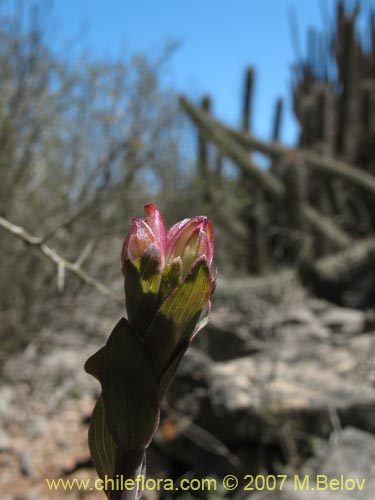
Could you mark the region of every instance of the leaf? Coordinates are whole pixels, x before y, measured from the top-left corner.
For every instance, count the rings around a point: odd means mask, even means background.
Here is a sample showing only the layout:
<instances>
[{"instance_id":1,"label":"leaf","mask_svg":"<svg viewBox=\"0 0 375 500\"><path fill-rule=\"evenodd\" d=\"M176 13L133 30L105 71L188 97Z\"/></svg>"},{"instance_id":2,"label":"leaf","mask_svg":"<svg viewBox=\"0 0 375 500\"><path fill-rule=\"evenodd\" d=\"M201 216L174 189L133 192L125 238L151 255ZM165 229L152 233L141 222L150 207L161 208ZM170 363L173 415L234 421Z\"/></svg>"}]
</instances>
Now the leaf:
<instances>
[{"instance_id":1,"label":"leaf","mask_svg":"<svg viewBox=\"0 0 375 500\"><path fill-rule=\"evenodd\" d=\"M139 340L129 324L125 319L121 319L112 332L106 344L101 380L106 418L108 428L117 445L124 449L135 449L147 447L157 427L159 419L159 405L156 384Z\"/></svg>"},{"instance_id":2,"label":"leaf","mask_svg":"<svg viewBox=\"0 0 375 500\"><path fill-rule=\"evenodd\" d=\"M182 261L180 257L178 257L162 272L161 280L158 297L158 305L160 306L167 298L174 289L179 285L181 281L182 269Z\"/></svg>"},{"instance_id":3,"label":"leaf","mask_svg":"<svg viewBox=\"0 0 375 500\"><path fill-rule=\"evenodd\" d=\"M182 351L177 354L163 374L161 375L159 385L158 383L158 388L159 400L161 401L168 389L172 381L181 360L187 349L189 344L187 342Z\"/></svg>"},{"instance_id":4,"label":"leaf","mask_svg":"<svg viewBox=\"0 0 375 500\"><path fill-rule=\"evenodd\" d=\"M181 360L186 351L189 346L190 342L188 340L185 344L174 358L162 375L161 375L158 387L159 400L161 401L166 393L170 385L177 370ZM209 320L211 304L209 299L207 306L207 310L203 310L192 334L191 340L208 324Z\"/></svg>"},{"instance_id":5,"label":"leaf","mask_svg":"<svg viewBox=\"0 0 375 500\"><path fill-rule=\"evenodd\" d=\"M129 262L126 267L125 272L125 287L126 307L129 321L140 335L144 334L149 326L156 311L158 293L161 279L161 275L159 271L160 261L158 255L146 253L137 262L133 263Z\"/></svg>"},{"instance_id":6,"label":"leaf","mask_svg":"<svg viewBox=\"0 0 375 500\"><path fill-rule=\"evenodd\" d=\"M158 381L167 368L184 344L189 342L201 313L209 300L211 288L211 281L209 269L205 260L199 260L182 283L172 292L159 309L144 338L144 347L151 364L154 374Z\"/></svg>"},{"instance_id":7,"label":"leaf","mask_svg":"<svg viewBox=\"0 0 375 500\"><path fill-rule=\"evenodd\" d=\"M209 322L210 318L211 306L211 301L209 298L206 309L202 311L202 312L190 340L194 340L197 334L205 328Z\"/></svg>"},{"instance_id":8,"label":"leaf","mask_svg":"<svg viewBox=\"0 0 375 500\"><path fill-rule=\"evenodd\" d=\"M109 432L106 424L104 408L102 397L100 396L93 411L90 422L88 438L90 452L94 465L99 477L103 480L107 478L113 478L115 469L116 452L117 448L112 437Z\"/></svg>"},{"instance_id":9,"label":"leaf","mask_svg":"<svg viewBox=\"0 0 375 500\"><path fill-rule=\"evenodd\" d=\"M100 381L101 379L101 374L103 365L105 350L106 346L103 346L85 362L84 368L86 372L94 377L98 380Z\"/></svg>"}]
</instances>

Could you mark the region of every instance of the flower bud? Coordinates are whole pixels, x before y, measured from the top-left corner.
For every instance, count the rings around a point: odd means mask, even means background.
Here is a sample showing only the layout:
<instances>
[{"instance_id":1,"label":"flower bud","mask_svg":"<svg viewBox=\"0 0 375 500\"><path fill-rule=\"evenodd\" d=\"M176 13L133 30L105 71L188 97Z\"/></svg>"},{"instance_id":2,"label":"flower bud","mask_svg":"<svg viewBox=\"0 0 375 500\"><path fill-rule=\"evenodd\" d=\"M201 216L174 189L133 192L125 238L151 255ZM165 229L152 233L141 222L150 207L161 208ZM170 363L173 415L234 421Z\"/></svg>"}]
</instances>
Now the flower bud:
<instances>
[{"instance_id":1,"label":"flower bud","mask_svg":"<svg viewBox=\"0 0 375 500\"><path fill-rule=\"evenodd\" d=\"M212 293L214 285L214 280L211 275L211 266L213 258L213 236L212 225L205 216L199 216L186 219L174 225L167 233L165 227L164 221L158 209L152 203L144 206L146 217L133 219L131 228L123 244L121 260L125 281L125 291L126 307L129 321L141 337L145 335L159 308L167 299L185 280L193 271L198 262L204 263L207 270L208 287Z\"/></svg>"},{"instance_id":2,"label":"flower bud","mask_svg":"<svg viewBox=\"0 0 375 500\"><path fill-rule=\"evenodd\" d=\"M167 243L166 260L168 263L179 257L182 259L182 273L184 277L198 258L204 257L209 267L211 266L213 257L213 235L212 226L206 217L199 216L190 219L186 219L174 225L167 234Z\"/></svg>"},{"instance_id":3,"label":"flower bud","mask_svg":"<svg viewBox=\"0 0 375 500\"><path fill-rule=\"evenodd\" d=\"M148 204L144 207L147 218L134 218L132 221L132 226L128 234L125 239L122 249L121 257L123 272L129 261L133 263L137 262L144 256L148 254L158 259L161 270L164 265L164 260L166 241L166 232L163 219L157 208L152 204Z\"/></svg>"},{"instance_id":4,"label":"flower bud","mask_svg":"<svg viewBox=\"0 0 375 500\"><path fill-rule=\"evenodd\" d=\"M206 217L199 216L184 220L174 225L167 234L162 216L153 203L144 206L146 218L133 218L131 228L123 244L121 258L125 282L125 300L128 319L123 318L117 323L105 345L89 358L85 365L85 370L101 382L102 392L90 421L89 440L90 452L99 475L102 479L119 475L132 478L141 467L145 451L155 432L159 421L160 403L189 344L207 322L210 310L210 298L215 286L215 280L211 268L213 257L213 227ZM109 489L105 492L109 498L114 498Z\"/></svg>"}]
</instances>

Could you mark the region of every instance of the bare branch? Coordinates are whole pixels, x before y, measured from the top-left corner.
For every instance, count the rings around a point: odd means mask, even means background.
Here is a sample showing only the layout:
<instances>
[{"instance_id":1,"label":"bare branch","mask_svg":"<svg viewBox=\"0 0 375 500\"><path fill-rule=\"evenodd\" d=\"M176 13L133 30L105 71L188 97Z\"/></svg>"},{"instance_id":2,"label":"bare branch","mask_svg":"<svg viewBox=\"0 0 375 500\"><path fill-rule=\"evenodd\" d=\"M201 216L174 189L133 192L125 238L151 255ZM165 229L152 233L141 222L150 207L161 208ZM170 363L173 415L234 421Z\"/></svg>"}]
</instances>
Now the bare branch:
<instances>
[{"instance_id":1,"label":"bare branch","mask_svg":"<svg viewBox=\"0 0 375 500\"><path fill-rule=\"evenodd\" d=\"M89 200L91 201L85 205L80 207L62 221L58 223L49 231L47 233L43 238L41 243L45 243L49 240L56 235L56 233L62 229L67 229L73 224L81 217L87 213L89 209L91 209L94 204L93 200Z\"/></svg>"},{"instance_id":2,"label":"bare branch","mask_svg":"<svg viewBox=\"0 0 375 500\"><path fill-rule=\"evenodd\" d=\"M12 223L0 216L0 226L7 231L15 236L26 244L36 248L43 255L53 262L60 268L64 268L72 273L83 283L90 286L103 295L119 303L123 302L119 296L99 281L87 274L77 263L73 263L60 256L56 251L46 245L43 241L43 239L32 235L23 228Z\"/></svg>"}]
</instances>

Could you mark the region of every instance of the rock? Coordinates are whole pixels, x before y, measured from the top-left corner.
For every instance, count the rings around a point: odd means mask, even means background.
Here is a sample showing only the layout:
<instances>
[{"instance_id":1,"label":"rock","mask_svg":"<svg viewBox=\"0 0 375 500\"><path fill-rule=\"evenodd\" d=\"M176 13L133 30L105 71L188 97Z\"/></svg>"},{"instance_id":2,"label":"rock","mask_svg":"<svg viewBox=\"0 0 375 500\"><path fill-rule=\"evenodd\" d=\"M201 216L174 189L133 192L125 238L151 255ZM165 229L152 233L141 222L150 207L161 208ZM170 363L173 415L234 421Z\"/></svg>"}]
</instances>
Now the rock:
<instances>
[{"instance_id":1,"label":"rock","mask_svg":"<svg viewBox=\"0 0 375 500\"><path fill-rule=\"evenodd\" d=\"M47 418L43 416L37 415L33 415L33 417L29 422L27 430L28 437L29 435L31 439L35 439L39 437L44 434L49 424L49 422Z\"/></svg>"},{"instance_id":2,"label":"rock","mask_svg":"<svg viewBox=\"0 0 375 500\"><path fill-rule=\"evenodd\" d=\"M212 364L207 398L204 408L201 408L200 423L230 446L245 442L268 442L277 441L281 425L287 420L292 426L294 432L307 432L319 436L328 437L332 429L332 410L337 412L342 425L352 425L375 433L375 421L373 414L375 403L375 390L365 370L360 376L358 371L368 357L373 340L372 335L363 335L349 339L345 344L338 346L326 341L291 334L278 342L271 343L268 350L250 357ZM353 377L353 373L358 373L358 378Z\"/></svg>"},{"instance_id":3,"label":"rock","mask_svg":"<svg viewBox=\"0 0 375 500\"><path fill-rule=\"evenodd\" d=\"M32 458L31 454L29 450L23 450L20 454L20 471L23 476L27 476L30 477L34 475L34 470Z\"/></svg>"},{"instance_id":4,"label":"rock","mask_svg":"<svg viewBox=\"0 0 375 500\"><path fill-rule=\"evenodd\" d=\"M17 496L15 500L41 500L37 494L35 493L27 493L20 496Z\"/></svg>"},{"instance_id":5,"label":"rock","mask_svg":"<svg viewBox=\"0 0 375 500\"><path fill-rule=\"evenodd\" d=\"M322 447L316 455L309 459L298 474L301 482L308 475L310 490L296 491L294 478L290 478L295 474L289 474L288 480L284 483L282 491L259 492L246 498L253 500L352 500L373 500L375 488L375 439L374 435L352 428L347 428L338 434L337 439L327 445ZM326 490L312 491L315 487L317 475L327 476L328 480L344 478L344 488L336 490L330 488ZM356 480L360 483L365 479L362 491L357 487L351 490Z\"/></svg>"},{"instance_id":6,"label":"rock","mask_svg":"<svg viewBox=\"0 0 375 500\"><path fill-rule=\"evenodd\" d=\"M372 314L333 306L328 302L309 298L288 274L263 279L228 280L219 285L217 305L213 309L211 325L199 335L182 360L163 406L161 426L149 451L149 471L160 477L177 477L190 472L207 478L211 471L220 475L246 470L245 474L280 466L289 456L284 450L286 424L291 439L295 440L299 451L306 445L329 437L333 428L352 426L371 432L375 431L374 409L375 405L374 334L364 330L374 324ZM1 439L7 448L12 437L12 449L0 455L6 474L1 474L0 489L8 492L8 484L14 487L13 499L25 491L22 481L32 484L44 481L47 475L56 475L88 458L86 417L90 414L100 385L83 371L83 362L104 343L102 338L70 333L72 318L68 315L66 332L51 332L24 352L7 359L4 374L13 384L0 386L0 422L6 431ZM358 465L358 473L375 460L369 447L371 434L357 430L348 442L344 429L338 449L336 441L325 447L301 468L301 473L318 470L355 474L351 464ZM251 499L315 500L320 499L347 500L346 496L330 496L332 492L305 493L294 490L289 480L283 492L257 492ZM95 317L86 322L87 311L81 325L87 333L98 329L109 332L113 318L99 328ZM32 471L28 461L20 456L21 450L32 450ZM97 477L92 469L83 469L82 473ZM21 465L26 475L21 477Z\"/></svg>"},{"instance_id":7,"label":"rock","mask_svg":"<svg viewBox=\"0 0 375 500\"><path fill-rule=\"evenodd\" d=\"M319 339L327 339L331 334L330 330L321 324L321 323L310 307L310 302L304 306L299 305L286 307L284 310L279 313L270 325L272 334L274 337L283 338L287 336L297 336L305 338L313 337Z\"/></svg>"},{"instance_id":8,"label":"rock","mask_svg":"<svg viewBox=\"0 0 375 500\"><path fill-rule=\"evenodd\" d=\"M324 312L320 317L320 320L324 326L328 327L335 333L340 333L350 335L361 333L365 331L366 318L365 314L361 311L347 308L333 307Z\"/></svg>"},{"instance_id":9,"label":"rock","mask_svg":"<svg viewBox=\"0 0 375 500\"><path fill-rule=\"evenodd\" d=\"M12 445L12 440L10 434L4 429L0 427L0 453L8 450L11 449Z\"/></svg>"},{"instance_id":10,"label":"rock","mask_svg":"<svg viewBox=\"0 0 375 500\"><path fill-rule=\"evenodd\" d=\"M318 321L316 317L312 310L306 307L301 307L295 308L290 307L281 316L280 314L279 321L275 322L275 326L282 325L299 325L314 324Z\"/></svg>"},{"instance_id":11,"label":"rock","mask_svg":"<svg viewBox=\"0 0 375 500\"><path fill-rule=\"evenodd\" d=\"M347 498L360 498L364 500L372 498L375 491L375 435L350 427L349 427L336 434L336 438L330 443L319 450L305 465L303 469L303 474L325 474L332 477L336 477L343 475L347 478L366 478L365 488L362 493L354 491Z\"/></svg>"},{"instance_id":12,"label":"rock","mask_svg":"<svg viewBox=\"0 0 375 500\"><path fill-rule=\"evenodd\" d=\"M27 351L27 363L22 352L9 359L4 368L4 372L14 385L27 387L28 396L46 404L52 410L67 399L78 399L82 397L95 398L100 389L98 383L83 370L84 361L98 348L92 344L80 345L75 338L66 335L64 345L52 345L47 355L42 355L36 351Z\"/></svg>"},{"instance_id":13,"label":"rock","mask_svg":"<svg viewBox=\"0 0 375 500\"><path fill-rule=\"evenodd\" d=\"M10 420L12 417L12 412L13 414L12 407L13 401L15 397L15 393L14 388L9 385L3 385L0 389L0 423Z\"/></svg>"},{"instance_id":14,"label":"rock","mask_svg":"<svg viewBox=\"0 0 375 500\"><path fill-rule=\"evenodd\" d=\"M194 419L199 412L201 402L206 396L211 371L212 361L207 355L195 348L189 348L182 359L174 379L167 393L167 400L169 404L180 412Z\"/></svg>"},{"instance_id":15,"label":"rock","mask_svg":"<svg viewBox=\"0 0 375 500\"><path fill-rule=\"evenodd\" d=\"M371 309L367 311L366 310L365 323L365 331L375 331L375 310Z\"/></svg>"},{"instance_id":16,"label":"rock","mask_svg":"<svg viewBox=\"0 0 375 500\"><path fill-rule=\"evenodd\" d=\"M205 386L207 385L208 380L211 369L212 361L207 355L194 347L190 347L183 357L176 373L176 378L181 381L186 380L191 381L194 385Z\"/></svg>"},{"instance_id":17,"label":"rock","mask_svg":"<svg viewBox=\"0 0 375 500\"><path fill-rule=\"evenodd\" d=\"M256 342L254 342L254 338L251 334L251 328L248 320L245 315L238 311L234 311L227 307L220 307L212 313L211 319L207 327L197 339L200 347L215 361L221 361L245 356L257 349Z\"/></svg>"},{"instance_id":18,"label":"rock","mask_svg":"<svg viewBox=\"0 0 375 500\"><path fill-rule=\"evenodd\" d=\"M321 314L325 312L330 308L332 307L332 303L326 300L319 298L314 297L309 299L308 303L309 307L314 314L319 316Z\"/></svg>"},{"instance_id":19,"label":"rock","mask_svg":"<svg viewBox=\"0 0 375 500\"><path fill-rule=\"evenodd\" d=\"M287 324L279 326L275 331L274 334L276 336L281 340L291 336L293 337L297 336L305 339L307 343L313 343L315 339L328 339L331 334L329 330L321 325L318 321L316 321L310 324Z\"/></svg>"},{"instance_id":20,"label":"rock","mask_svg":"<svg viewBox=\"0 0 375 500\"><path fill-rule=\"evenodd\" d=\"M173 420L168 419L162 423L154 439L154 443L163 454L164 456L169 458L174 467L170 467L170 471L176 469L176 465L179 465L180 470L179 477L183 471L191 470L193 477L208 477L213 470L216 474L224 476L225 474L239 472L241 463L237 457L209 432L206 431L195 424L189 419L180 415Z\"/></svg>"}]
</instances>

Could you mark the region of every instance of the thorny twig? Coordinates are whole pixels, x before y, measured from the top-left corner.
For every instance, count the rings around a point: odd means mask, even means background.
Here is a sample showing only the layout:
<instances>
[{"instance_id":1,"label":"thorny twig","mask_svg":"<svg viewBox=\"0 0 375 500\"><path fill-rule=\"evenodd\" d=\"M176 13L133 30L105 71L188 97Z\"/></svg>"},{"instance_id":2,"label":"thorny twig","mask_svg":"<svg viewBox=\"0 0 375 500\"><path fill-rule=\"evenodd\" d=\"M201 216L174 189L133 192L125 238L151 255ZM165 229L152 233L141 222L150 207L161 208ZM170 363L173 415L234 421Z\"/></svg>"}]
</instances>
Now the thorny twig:
<instances>
[{"instance_id":1,"label":"thorny twig","mask_svg":"<svg viewBox=\"0 0 375 500\"><path fill-rule=\"evenodd\" d=\"M104 295L119 303L123 302L119 296L99 281L89 275L80 267L79 263L74 263L63 258L54 250L45 244L43 239L30 234L23 227L15 225L4 218L0 216L0 226L7 231L28 245L34 247L42 254L57 265L59 269L64 268L72 273L82 282L90 286L103 295Z\"/></svg>"}]
</instances>

